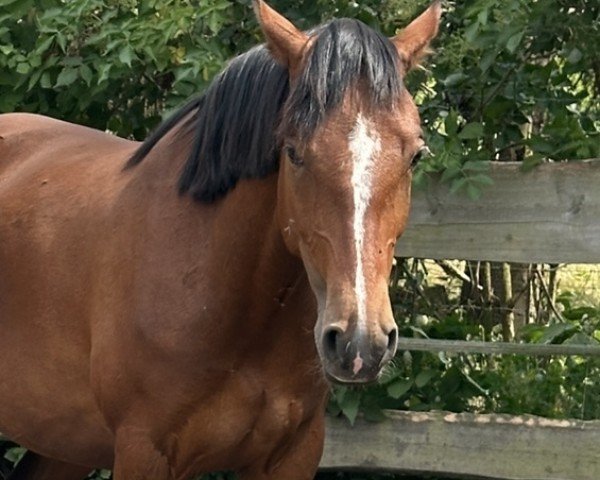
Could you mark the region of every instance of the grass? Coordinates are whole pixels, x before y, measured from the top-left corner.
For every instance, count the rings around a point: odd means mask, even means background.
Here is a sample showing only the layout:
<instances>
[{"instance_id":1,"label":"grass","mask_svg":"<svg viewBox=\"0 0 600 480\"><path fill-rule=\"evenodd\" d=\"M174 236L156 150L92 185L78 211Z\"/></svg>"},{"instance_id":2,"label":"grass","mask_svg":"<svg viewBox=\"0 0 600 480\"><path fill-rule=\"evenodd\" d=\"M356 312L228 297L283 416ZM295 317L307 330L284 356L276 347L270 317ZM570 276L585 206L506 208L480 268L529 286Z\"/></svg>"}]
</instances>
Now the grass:
<instances>
[{"instance_id":1,"label":"grass","mask_svg":"<svg viewBox=\"0 0 600 480\"><path fill-rule=\"evenodd\" d=\"M566 292L571 292L573 296L574 302L583 306L589 306L600 309L600 264L594 264L590 265L582 264L563 265L560 269L559 278L559 293Z\"/></svg>"}]
</instances>

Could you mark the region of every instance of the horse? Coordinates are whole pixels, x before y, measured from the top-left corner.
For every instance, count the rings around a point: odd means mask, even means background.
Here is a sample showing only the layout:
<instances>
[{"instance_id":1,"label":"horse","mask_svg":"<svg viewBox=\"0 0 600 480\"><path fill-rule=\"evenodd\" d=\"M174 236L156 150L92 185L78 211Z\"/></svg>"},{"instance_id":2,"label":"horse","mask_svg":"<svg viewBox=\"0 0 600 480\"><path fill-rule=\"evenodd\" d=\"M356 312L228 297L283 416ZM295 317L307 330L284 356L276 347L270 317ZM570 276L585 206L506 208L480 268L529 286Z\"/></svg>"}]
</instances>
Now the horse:
<instances>
[{"instance_id":1,"label":"horse","mask_svg":"<svg viewBox=\"0 0 600 480\"><path fill-rule=\"evenodd\" d=\"M355 19L336 19L305 33L261 0L253 3L266 42L233 59L200 97L188 103L141 143L50 118L24 113L0 115L0 365L0 431L30 451L12 473L12 480L80 480L94 468L112 468L115 480L182 480L205 472L229 470L245 480L303 480L315 477L324 443L324 406L331 382L354 386L374 381L395 353L398 337L387 289L395 242L405 228L410 202L411 171L425 147L417 107L403 84L404 75L421 59L438 30L441 8L437 1L391 40Z\"/></svg>"}]
</instances>

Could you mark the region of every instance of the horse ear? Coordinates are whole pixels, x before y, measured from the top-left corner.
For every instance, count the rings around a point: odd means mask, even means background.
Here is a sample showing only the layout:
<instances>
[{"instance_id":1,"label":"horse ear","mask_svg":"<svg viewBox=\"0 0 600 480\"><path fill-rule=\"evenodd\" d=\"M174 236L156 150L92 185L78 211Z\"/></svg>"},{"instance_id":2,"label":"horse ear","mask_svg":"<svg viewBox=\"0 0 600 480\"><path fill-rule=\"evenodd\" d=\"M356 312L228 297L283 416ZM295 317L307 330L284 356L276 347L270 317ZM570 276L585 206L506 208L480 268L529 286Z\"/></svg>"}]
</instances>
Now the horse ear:
<instances>
[{"instance_id":1,"label":"horse ear","mask_svg":"<svg viewBox=\"0 0 600 480\"><path fill-rule=\"evenodd\" d=\"M269 6L262 0L253 0L254 9L262 30L266 38L267 45L272 54L279 63L286 67L291 71L295 70L301 62L303 49L308 40L308 36L298 29L288 20Z\"/></svg>"},{"instance_id":2,"label":"horse ear","mask_svg":"<svg viewBox=\"0 0 600 480\"><path fill-rule=\"evenodd\" d=\"M420 61L428 52L428 47L431 40L437 35L441 16L441 0L436 0L418 17L414 20L403 30L391 39L398 51L407 71L418 65Z\"/></svg>"}]
</instances>

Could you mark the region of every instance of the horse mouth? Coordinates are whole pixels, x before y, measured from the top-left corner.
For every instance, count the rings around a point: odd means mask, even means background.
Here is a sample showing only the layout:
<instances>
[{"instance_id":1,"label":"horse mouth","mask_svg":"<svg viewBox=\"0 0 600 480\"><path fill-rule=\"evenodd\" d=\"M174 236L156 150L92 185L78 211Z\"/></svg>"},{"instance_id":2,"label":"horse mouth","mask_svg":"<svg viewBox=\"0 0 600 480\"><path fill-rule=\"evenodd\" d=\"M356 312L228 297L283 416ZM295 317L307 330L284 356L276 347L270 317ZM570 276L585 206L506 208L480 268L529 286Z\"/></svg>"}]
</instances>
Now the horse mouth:
<instances>
[{"instance_id":1,"label":"horse mouth","mask_svg":"<svg viewBox=\"0 0 600 480\"><path fill-rule=\"evenodd\" d=\"M357 375L347 375L346 370L344 373L336 372L337 368L331 364L328 369L326 365L323 370L324 370L325 377L328 382L333 385L344 386L366 386L373 385L377 383L381 374L381 370L373 371L364 371Z\"/></svg>"},{"instance_id":2,"label":"horse mouth","mask_svg":"<svg viewBox=\"0 0 600 480\"><path fill-rule=\"evenodd\" d=\"M379 376L372 379L365 379L351 380L341 379L326 373L326 378L328 382L332 385L341 386L367 387L368 386L376 385L378 381Z\"/></svg>"}]
</instances>

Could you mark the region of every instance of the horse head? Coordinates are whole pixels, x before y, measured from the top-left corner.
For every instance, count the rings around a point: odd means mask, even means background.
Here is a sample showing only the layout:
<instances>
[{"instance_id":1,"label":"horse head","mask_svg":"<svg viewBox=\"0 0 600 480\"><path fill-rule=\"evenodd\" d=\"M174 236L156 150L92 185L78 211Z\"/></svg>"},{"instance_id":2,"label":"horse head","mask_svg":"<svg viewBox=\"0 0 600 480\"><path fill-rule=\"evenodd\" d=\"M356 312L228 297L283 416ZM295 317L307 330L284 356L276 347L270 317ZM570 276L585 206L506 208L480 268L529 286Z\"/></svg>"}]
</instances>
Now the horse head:
<instances>
[{"instance_id":1,"label":"horse head","mask_svg":"<svg viewBox=\"0 0 600 480\"><path fill-rule=\"evenodd\" d=\"M255 1L255 9L270 51L277 61L289 70L290 91L283 108L277 139L280 146L277 216L282 236L289 251L301 258L318 303L318 317L314 330L317 349L327 378L338 383L363 383L373 381L395 354L398 336L388 292L388 282L396 239L403 233L409 212L412 171L425 147L417 107L402 82L403 75L416 64L437 32L441 9L437 1L395 37L389 39L359 21L346 19L335 20L311 32L304 33L262 1Z\"/></svg>"}]
</instances>

